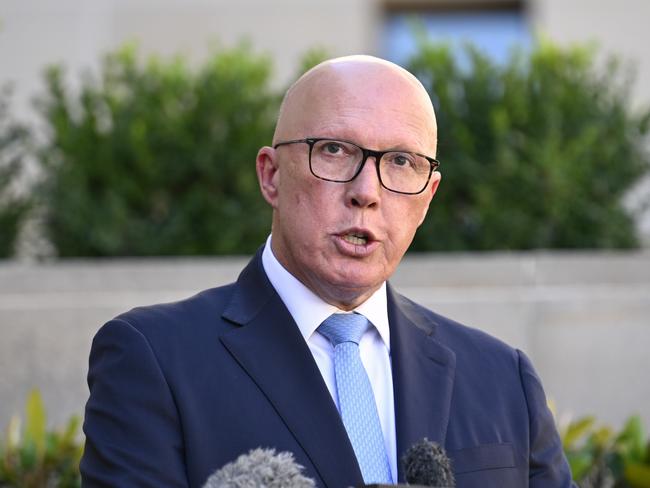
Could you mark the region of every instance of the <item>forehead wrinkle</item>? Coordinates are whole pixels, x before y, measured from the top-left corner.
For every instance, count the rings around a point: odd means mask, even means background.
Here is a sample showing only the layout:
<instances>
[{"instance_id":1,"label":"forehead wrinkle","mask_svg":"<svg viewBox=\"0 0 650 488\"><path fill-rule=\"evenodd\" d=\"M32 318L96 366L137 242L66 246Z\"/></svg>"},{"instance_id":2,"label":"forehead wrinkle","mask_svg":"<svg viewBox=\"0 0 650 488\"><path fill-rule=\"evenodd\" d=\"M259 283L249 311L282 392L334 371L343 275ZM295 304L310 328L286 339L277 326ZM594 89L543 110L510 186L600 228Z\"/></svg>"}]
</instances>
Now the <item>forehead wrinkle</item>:
<instances>
[{"instance_id":1,"label":"forehead wrinkle","mask_svg":"<svg viewBox=\"0 0 650 488\"><path fill-rule=\"evenodd\" d=\"M401 149L431 155L435 154L437 142L437 131L434 118L430 117L426 110L415 100L411 100L407 103L401 103L404 97L398 96L391 97L387 95L381 98L387 103L369 104L362 97L354 96L335 107L336 117L314 118L310 127L311 132L305 135L317 137L334 137L346 139L371 149L381 150L390 149ZM384 124L386 120L400 122L389 130L385 130ZM359 105L355 105L354 101L359 98L363 101ZM337 104L333 99L331 106Z\"/></svg>"},{"instance_id":2,"label":"forehead wrinkle","mask_svg":"<svg viewBox=\"0 0 650 488\"><path fill-rule=\"evenodd\" d=\"M314 128L307 136L314 137L328 137L346 140L367 148L373 150L383 151L388 150L401 150L428 154L435 150L436 136L428 131L423 133L421 125L415 121L408 120L404 121L401 130L389 133L381 131L382 127L373 117L374 113L372 110L365 110L366 114L357 112L349 115L341 113L335 121L323 121Z\"/></svg>"}]
</instances>

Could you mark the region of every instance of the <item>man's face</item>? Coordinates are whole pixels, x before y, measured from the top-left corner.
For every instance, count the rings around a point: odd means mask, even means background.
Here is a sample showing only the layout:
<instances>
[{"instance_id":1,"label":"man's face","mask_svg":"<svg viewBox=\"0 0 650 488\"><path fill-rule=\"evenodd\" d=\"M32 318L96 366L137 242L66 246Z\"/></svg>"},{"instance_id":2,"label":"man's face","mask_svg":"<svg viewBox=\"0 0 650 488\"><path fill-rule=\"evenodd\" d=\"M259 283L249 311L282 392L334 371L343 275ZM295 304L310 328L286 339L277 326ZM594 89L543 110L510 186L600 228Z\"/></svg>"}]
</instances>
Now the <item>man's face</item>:
<instances>
[{"instance_id":1,"label":"man's face","mask_svg":"<svg viewBox=\"0 0 650 488\"><path fill-rule=\"evenodd\" d=\"M350 183L338 183L321 180L311 174L308 161L309 148L307 144L292 144L275 149L263 148L258 156L258 172L263 193L274 209L273 230L273 252L286 269L324 300L343 309L351 309L361 303L392 275L411 242L417 228L423 220L439 180L439 174L435 172L424 192L416 195L398 194L384 189L379 182L374 158L369 158L360 174ZM436 134L432 111L423 107L422 93L418 91L412 81L381 66L375 67L343 66L343 73L329 72L314 80L288 104L277 131L275 141L313 137L324 137L351 141L366 148L378 150L399 149L435 156Z\"/></svg>"}]
</instances>

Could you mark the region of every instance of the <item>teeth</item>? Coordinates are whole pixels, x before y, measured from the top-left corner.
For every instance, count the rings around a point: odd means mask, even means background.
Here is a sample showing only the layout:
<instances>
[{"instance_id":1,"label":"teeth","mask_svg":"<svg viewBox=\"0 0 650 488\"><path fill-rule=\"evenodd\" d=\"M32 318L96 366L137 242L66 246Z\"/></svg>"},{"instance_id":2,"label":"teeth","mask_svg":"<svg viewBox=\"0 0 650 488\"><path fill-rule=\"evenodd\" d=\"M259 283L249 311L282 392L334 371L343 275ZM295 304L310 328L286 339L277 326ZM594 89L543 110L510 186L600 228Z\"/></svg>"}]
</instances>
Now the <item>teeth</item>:
<instances>
[{"instance_id":1,"label":"teeth","mask_svg":"<svg viewBox=\"0 0 650 488\"><path fill-rule=\"evenodd\" d=\"M364 245L367 243L367 239L365 236L358 234L347 234L343 236L344 240L345 240L350 243L356 245Z\"/></svg>"}]
</instances>

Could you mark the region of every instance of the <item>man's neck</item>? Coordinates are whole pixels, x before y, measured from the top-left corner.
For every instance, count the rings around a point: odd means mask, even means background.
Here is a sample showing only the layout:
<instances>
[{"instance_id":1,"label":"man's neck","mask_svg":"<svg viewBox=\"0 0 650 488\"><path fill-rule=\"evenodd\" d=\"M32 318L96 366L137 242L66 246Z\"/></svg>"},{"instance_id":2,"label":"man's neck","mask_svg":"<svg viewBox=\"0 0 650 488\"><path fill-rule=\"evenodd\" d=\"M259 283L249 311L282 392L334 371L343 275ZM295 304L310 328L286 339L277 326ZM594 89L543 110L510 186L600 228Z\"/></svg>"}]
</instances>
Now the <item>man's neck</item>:
<instances>
[{"instance_id":1,"label":"man's neck","mask_svg":"<svg viewBox=\"0 0 650 488\"><path fill-rule=\"evenodd\" d=\"M320 323L333 313L355 310L367 317L376 327L388 348L390 343L389 337L390 335L388 323L386 287L384 283L364 300L354 307L347 309L325 300L307 287L285 268L281 264L272 252L271 244L272 238L268 237L262 256L262 261L264 269L271 283L305 336L307 336L315 330Z\"/></svg>"}]
</instances>

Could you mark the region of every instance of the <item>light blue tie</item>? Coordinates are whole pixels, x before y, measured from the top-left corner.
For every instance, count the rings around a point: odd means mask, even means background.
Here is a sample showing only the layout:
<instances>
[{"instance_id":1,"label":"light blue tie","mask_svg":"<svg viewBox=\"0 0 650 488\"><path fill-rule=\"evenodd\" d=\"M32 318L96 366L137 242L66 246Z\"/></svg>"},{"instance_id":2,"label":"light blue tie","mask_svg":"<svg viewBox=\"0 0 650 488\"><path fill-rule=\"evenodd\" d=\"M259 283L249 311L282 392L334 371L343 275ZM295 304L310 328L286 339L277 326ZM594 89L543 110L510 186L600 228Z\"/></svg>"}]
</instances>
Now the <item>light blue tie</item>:
<instances>
[{"instance_id":1,"label":"light blue tie","mask_svg":"<svg viewBox=\"0 0 650 488\"><path fill-rule=\"evenodd\" d=\"M392 483L391 475L378 413L372 388L366 371L361 360L358 344L368 325L367 319L359 314L333 314L319 326L318 331L331 341L334 348L334 366L340 413L363 475L364 483Z\"/></svg>"}]
</instances>

